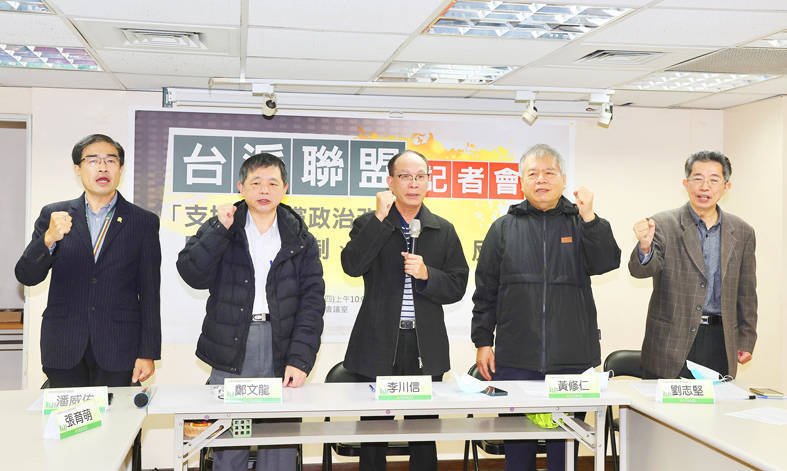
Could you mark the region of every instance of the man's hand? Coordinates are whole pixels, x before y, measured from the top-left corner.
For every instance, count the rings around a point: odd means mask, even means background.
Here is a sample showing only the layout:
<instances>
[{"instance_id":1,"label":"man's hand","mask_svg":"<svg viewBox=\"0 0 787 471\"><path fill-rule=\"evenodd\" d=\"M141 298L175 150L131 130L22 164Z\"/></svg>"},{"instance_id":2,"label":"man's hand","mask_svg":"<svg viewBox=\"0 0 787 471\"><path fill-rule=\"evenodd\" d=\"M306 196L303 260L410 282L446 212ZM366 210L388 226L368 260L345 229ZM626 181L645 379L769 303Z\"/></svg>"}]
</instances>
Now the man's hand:
<instances>
[{"instance_id":1,"label":"man's hand","mask_svg":"<svg viewBox=\"0 0 787 471\"><path fill-rule=\"evenodd\" d=\"M634 224L633 230L636 237L639 242L640 249L645 255L649 254L654 236L656 227L654 219L643 219Z\"/></svg>"},{"instance_id":2,"label":"man's hand","mask_svg":"<svg viewBox=\"0 0 787 471\"><path fill-rule=\"evenodd\" d=\"M375 214L377 218L382 222L388 214L392 205L394 204L395 198L393 194L390 190L387 190L376 193L376 207Z\"/></svg>"},{"instance_id":3,"label":"man's hand","mask_svg":"<svg viewBox=\"0 0 787 471\"><path fill-rule=\"evenodd\" d=\"M476 364L479 371L486 380L492 380L492 376L495 372L495 355L491 346L478 347L477 351Z\"/></svg>"},{"instance_id":4,"label":"man's hand","mask_svg":"<svg viewBox=\"0 0 787 471\"><path fill-rule=\"evenodd\" d=\"M423 257L419 255L411 254L407 252L401 252L401 254L404 258L404 272L407 274L412 276L417 279L424 280L428 280L428 270L423 261Z\"/></svg>"},{"instance_id":5,"label":"man's hand","mask_svg":"<svg viewBox=\"0 0 787 471\"><path fill-rule=\"evenodd\" d=\"M750 352L740 351L740 349L737 353L737 359L738 363L743 364L747 363L748 362L752 359L752 355Z\"/></svg>"},{"instance_id":6,"label":"man's hand","mask_svg":"<svg viewBox=\"0 0 787 471\"><path fill-rule=\"evenodd\" d=\"M573 192L580 215L585 222L589 222L596 218L593 209L593 193L585 187L581 187Z\"/></svg>"},{"instance_id":7,"label":"man's hand","mask_svg":"<svg viewBox=\"0 0 787 471\"><path fill-rule=\"evenodd\" d=\"M219 220L225 228L229 230L234 221L234 214L237 208L232 204L227 204L217 207L217 216Z\"/></svg>"},{"instance_id":8,"label":"man's hand","mask_svg":"<svg viewBox=\"0 0 787 471\"><path fill-rule=\"evenodd\" d=\"M132 378L132 383L136 383L137 381L142 382L148 379L154 373L155 369L154 361L152 359L148 359L138 358L135 362Z\"/></svg>"},{"instance_id":9,"label":"man's hand","mask_svg":"<svg viewBox=\"0 0 787 471\"><path fill-rule=\"evenodd\" d=\"M51 249L57 241L62 240L65 234L69 233L72 225L72 218L67 212L61 211L51 212L49 226L44 235L44 242L47 247Z\"/></svg>"},{"instance_id":10,"label":"man's hand","mask_svg":"<svg viewBox=\"0 0 787 471\"><path fill-rule=\"evenodd\" d=\"M307 374L303 371L291 365L287 365L285 369L282 387L291 387L295 388L300 387L304 384L307 377Z\"/></svg>"}]
</instances>

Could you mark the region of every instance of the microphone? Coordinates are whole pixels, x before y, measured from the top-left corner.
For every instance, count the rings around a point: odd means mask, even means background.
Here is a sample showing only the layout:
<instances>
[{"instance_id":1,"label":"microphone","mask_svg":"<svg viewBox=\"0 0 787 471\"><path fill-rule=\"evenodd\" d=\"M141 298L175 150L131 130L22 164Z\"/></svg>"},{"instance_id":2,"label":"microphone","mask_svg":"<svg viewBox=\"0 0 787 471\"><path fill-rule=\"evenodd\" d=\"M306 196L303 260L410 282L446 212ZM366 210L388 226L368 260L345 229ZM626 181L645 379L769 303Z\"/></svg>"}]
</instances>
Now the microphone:
<instances>
[{"instance_id":1,"label":"microphone","mask_svg":"<svg viewBox=\"0 0 787 471\"><path fill-rule=\"evenodd\" d=\"M141 392L136 393L133 400L136 407L143 408L147 406L150 401L150 397L151 393L150 388L144 387Z\"/></svg>"},{"instance_id":2,"label":"microphone","mask_svg":"<svg viewBox=\"0 0 787 471\"><path fill-rule=\"evenodd\" d=\"M409 225L409 233L412 239L412 241L410 249L410 253L414 254L415 252L416 239L420 236L421 230L421 224L419 219L412 219Z\"/></svg>"}]
</instances>

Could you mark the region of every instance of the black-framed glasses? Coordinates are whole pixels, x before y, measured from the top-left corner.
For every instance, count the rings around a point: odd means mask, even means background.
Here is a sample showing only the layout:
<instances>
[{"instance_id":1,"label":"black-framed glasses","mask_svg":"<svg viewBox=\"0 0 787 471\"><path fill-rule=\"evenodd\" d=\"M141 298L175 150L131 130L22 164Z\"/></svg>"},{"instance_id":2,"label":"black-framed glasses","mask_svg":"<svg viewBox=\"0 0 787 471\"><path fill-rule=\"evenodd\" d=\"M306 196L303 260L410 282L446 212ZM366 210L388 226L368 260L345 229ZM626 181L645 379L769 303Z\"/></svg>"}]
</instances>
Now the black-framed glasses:
<instances>
[{"instance_id":1,"label":"black-framed glasses","mask_svg":"<svg viewBox=\"0 0 787 471\"><path fill-rule=\"evenodd\" d=\"M406 183L410 183L414 181L420 184L422 184L428 181L430 175L429 173L413 175L409 174L403 174L397 174L396 176L399 182Z\"/></svg>"}]
</instances>

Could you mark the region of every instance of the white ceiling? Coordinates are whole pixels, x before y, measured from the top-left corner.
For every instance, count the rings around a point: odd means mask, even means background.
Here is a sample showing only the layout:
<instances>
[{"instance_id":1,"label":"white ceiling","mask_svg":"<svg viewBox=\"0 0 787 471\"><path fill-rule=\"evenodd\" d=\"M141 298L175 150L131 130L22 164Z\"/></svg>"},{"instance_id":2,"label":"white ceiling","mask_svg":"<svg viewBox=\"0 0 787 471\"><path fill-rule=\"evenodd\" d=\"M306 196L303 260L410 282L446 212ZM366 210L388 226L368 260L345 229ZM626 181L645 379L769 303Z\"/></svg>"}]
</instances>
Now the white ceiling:
<instances>
[{"instance_id":1,"label":"white ceiling","mask_svg":"<svg viewBox=\"0 0 787 471\"><path fill-rule=\"evenodd\" d=\"M508 40L489 38L427 36L420 34L452 1L448 0L165 0L104 1L86 0L46 0L55 15L0 12L0 43L51 46L87 47L99 61L105 72L33 70L0 67L0 86L141 90L159 90L163 87L208 87L208 80L219 77L256 79L371 82L393 61L513 66L517 69L498 80L495 85L511 87L556 87L617 89L613 103L636 106L722 109L787 93L787 76L721 93L631 91L620 88L626 83L722 48L738 47L787 29L787 0L553 0L547 3L613 6L635 8L628 14L574 41L536 40ZM515 92L495 90L424 90L364 87L338 83L319 86L294 84L277 87L280 91L345 94L512 98ZM146 48L126 45L120 28L198 32L206 47L196 52ZM575 60L599 49L657 51L664 54L649 62L640 65L582 64ZM542 94L550 99L577 99L576 95Z\"/></svg>"}]
</instances>

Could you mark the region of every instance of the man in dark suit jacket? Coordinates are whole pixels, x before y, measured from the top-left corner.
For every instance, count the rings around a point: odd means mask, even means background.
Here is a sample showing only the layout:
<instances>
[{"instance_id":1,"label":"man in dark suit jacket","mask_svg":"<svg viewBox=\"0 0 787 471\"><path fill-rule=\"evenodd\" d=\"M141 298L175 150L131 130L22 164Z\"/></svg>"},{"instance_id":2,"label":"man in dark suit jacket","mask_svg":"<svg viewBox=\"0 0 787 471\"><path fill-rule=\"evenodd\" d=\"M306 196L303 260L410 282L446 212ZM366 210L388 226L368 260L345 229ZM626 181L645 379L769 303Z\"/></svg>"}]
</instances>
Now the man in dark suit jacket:
<instances>
[{"instance_id":1,"label":"man in dark suit jacket","mask_svg":"<svg viewBox=\"0 0 787 471\"><path fill-rule=\"evenodd\" d=\"M728 158L719 152L702 151L694 154L686 161L684 185L690 201L682 207L661 213L636 223L633 229L639 242L632 252L629 264L630 273L637 278L653 277L653 291L649 306L642 352L642 366L647 377L660 378L693 377L685 365L687 359L711 368L725 375L736 375L737 363L743 364L751 360L756 338L757 306L755 248L755 234L751 226L736 216L722 211L717 202L730 187L731 166Z\"/></svg>"},{"instance_id":2,"label":"man in dark suit jacket","mask_svg":"<svg viewBox=\"0 0 787 471\"><path fill-rule=\"evenodd\" d=\"M156 215L126 201L117 190L124 163L124 149L109 136L94 134L83 139L73 147L72 156L75 172L82 182L85 192L77 199L45 205L35 223L32 239L17 263L15 270L16 277L23 285L32 286L44 280L51 269L48 303L43 315L40 345L43 368L52 387L125 386L148 379L154 372L154 360L160 359L161 332L160 325L160 264L159 221Z\"/></svg>"}]
</instances>

